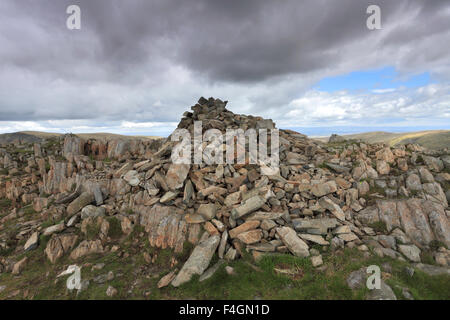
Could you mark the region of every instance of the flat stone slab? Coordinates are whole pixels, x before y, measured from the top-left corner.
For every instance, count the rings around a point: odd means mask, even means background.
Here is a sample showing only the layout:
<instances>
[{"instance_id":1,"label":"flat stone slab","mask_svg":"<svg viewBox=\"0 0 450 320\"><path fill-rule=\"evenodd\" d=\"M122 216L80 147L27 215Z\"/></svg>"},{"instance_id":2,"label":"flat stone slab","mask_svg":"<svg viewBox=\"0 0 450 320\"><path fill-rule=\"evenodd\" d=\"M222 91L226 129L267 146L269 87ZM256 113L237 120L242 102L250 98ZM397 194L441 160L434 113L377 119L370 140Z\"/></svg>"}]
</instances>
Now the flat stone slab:
<instances>
[{"instance_id":1,"label":"flat stone slab","mask_svg":"<svg viewBox=\"0 0 450 320\"><path fill-rule=\"evenodd\" d=\"M215 235L210 237L203 241L195 247L192 253L180 271L172 282L172 286L177 287L191 280L193 274L202 275L209 265L213 255L217 248L219 244L220 240L220 236Z\"/></svg>"}]
</instances>

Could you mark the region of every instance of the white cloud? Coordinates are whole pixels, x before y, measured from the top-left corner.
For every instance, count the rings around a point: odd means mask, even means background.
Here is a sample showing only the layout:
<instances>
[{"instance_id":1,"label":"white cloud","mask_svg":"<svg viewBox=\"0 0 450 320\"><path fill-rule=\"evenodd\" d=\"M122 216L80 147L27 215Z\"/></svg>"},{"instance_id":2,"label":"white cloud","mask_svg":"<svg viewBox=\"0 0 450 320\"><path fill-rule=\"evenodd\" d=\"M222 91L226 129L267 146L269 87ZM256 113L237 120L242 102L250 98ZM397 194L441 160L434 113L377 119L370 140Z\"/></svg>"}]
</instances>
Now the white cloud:
<instances>
[{"instance_id":1,"label":"white cloud","mask_svg":"<svg viewBox=\"0 0 450 320\"><path fill-rule=\"evenodd\" d=\"M323 92L316 90L310 90L299 98L292 101L280 113L286 115L279 118L279 126L290 127L313 126L335 126L339 125L358 126L376 125L380 126L392 123L413 126L419 123L431 125L442 125L449 129L450 123L445 122L450 112L450 84L433 84L416 89L407 89L397 90L380 95L359 92L353 93L344 91L338 92Z\"/></svg>"}]
</instances>

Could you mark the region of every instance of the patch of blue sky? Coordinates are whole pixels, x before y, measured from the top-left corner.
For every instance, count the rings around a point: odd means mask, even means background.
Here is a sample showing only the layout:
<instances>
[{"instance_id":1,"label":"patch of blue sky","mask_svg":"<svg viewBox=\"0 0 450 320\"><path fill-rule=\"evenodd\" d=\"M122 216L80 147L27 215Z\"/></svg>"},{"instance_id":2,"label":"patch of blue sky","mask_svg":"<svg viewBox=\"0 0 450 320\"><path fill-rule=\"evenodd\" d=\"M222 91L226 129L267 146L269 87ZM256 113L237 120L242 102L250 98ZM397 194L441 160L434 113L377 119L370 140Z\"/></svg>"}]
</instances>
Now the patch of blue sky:
<instances>
[{"instance_id":1,"label":"patch of blue sky","mask_svg":"<svg viewBox=\"0 0 450 320\"><path fill-rule=\"evenodd\" d=\"M341 91L371 91L375 93L381 93L390 92L401 87L410 88L415 88L424 86L432 83L429 71L419 74L415 74L408 77L400 76L393 66L388 66L380 69L361 71L357 71L346 74L333 77L328 77L321 80L318 84L317 90L328 92Z\"/></svg>"}]
</instances>

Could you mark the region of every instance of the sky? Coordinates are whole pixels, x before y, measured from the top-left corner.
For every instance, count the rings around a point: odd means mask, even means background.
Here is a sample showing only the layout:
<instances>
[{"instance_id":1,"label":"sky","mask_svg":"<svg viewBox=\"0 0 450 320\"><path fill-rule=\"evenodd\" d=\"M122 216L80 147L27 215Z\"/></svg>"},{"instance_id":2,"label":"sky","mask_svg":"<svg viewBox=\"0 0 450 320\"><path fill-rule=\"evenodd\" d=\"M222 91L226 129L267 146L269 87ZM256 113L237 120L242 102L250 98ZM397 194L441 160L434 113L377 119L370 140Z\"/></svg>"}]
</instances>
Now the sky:
<instances>
[{"instance_id":1,"label":"sky","mask_svg":"<svg viewBox=\"0 0 450 320\"><path fill-rule=\"evenodd\" d=\"M182 116L201 96L218 98L229 101L227 108L236 113L257 115L273 119L279 128L288 128L314 136L384 130L394 132L450 128L450 0L282 0L59 0L0 0L0 133L32 130L64 133L107 132L134 135L170 135ZM367 6L377 4L381 10L381 30L369 30L366 25ZM81 30L70 30L65 26L69 15L65 12L69 5L78 5L81 10Z\"/></svg>"}]
</instances>

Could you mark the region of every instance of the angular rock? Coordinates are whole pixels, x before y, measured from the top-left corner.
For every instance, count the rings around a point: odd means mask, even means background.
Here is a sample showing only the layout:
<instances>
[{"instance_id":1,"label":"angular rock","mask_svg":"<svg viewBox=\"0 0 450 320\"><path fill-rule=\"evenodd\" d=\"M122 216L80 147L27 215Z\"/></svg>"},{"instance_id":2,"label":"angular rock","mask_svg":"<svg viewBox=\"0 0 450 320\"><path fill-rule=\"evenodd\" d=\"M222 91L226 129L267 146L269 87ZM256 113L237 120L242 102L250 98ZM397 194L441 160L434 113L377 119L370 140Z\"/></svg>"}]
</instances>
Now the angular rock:
<instances>
[{"instance_id":1,"label":"angular rock","mask_svg":"<svg viewBox=\"0 0 450 320\"><path fill-rule=\"evenodd\" d=\"M172 286L177 287L191 280L191 279L194 274L201 275L208 267L212 257L218 246L220 241L220 237L216 235L217 236L212 236L205 240L199 243L194 249L192 253L180 271L172 282L171 281Z\"/></svg>"},{"instance_id":2,"label":"angular rock","mask_svg":"<svg viewBox=\"0 0 450 320\"><path fill-rule=\"evenodd\" d=\"M292 222L294 226L295 230L302 232L306 232L310 234L326 235L329 229L335 228L339 224L335 218L323 218L321 219L313 219L309 220L305 219L293 219Z\"/></svg>"},{"instance_id":3,"label":"angular rock","mask_svg":"<svg viewBox=\"0 0 450 320\"><path fill-rule=\"evenodd\" d=\"M64 222L61 222L61 223L51 226L45 229L43 233L44 236L48 236L53 234L56 233L62 232L65 228Z\"/></svg>"},{"instance_id":4,"label":"angular rock","mask_svg":"<svg viewBox=\"0 0 450 320\"><path fill-rule=\"evenodd\" d=\"M45 250L45 254L46 254L51 263L55 263L58 259L70 251L74 246L78 240L78 236L74 234L69 234L55 235L55 233L48 242Z\"/></svg>"},{"instance_id":5,"label":"angular rock","mask_svg":"<svg viewBox=\"0 0 450 320\"><path fill-rule=\"evenodd\" d=\"M294 229L287 227L281 227L276 229L276 231L280 238L287 247L292 254L299 257L309 257L308 245L302 240L298 237Z\"/></svg>"},{"instance_id":6,"label":"angular rock","mask_svg":"<svg viewBox=\"0 0 450 320\"><path fill-rule=\"evenodd\" d=\"M345 221L345 215L341 208L331 200L327 197L322 197L319 201L320 206L325 209L329 210L338 220Z\"/></svg>"},{"instance_id":7,"label":"angular rock","mask_svg":"<svg viewBox=\"0 0 450 320\"><path fill-rule=\"evenodd\" d=\"M167 185L171 191L174 191L180 188L182 188L186 179L190 169L190 165L188 164L178 164L172 163L174 164L171 164L168 170L166 177L166 181Z\"/></svg>"},{"instance_id":8,"label":"angular rock","mask_svg":"<svg viewBox=\"0 0 450 320\"><path fill-rule=\"evenodd\" d=\"M320 235L304 234L299 234L299 237L304 240L307 241L308 241L321 245L329 245L329 242L323 239Z\"/></svg>"},{"instance_id":9,"label":"angular rock","mask_svg":"<svg viewBox=\"0 0 450 320\"><path fill-rule=\"evenodd\" d=\"M238 207L233 209L231 213L234 220L235 219L236 220L260 208L265 204L265 200L259 196L255 196L253 197L248 199L242 204Z\"/></svg>"},{"instance_id":10,"label":"angular rock","mask_svg":"<svg viewBox=\"0 0 450 320\"><path fill-rule=\"evenodd\" d=\"M236 238L239 234L244 232L258 228L260 224L260 222L256 220L251 220L253 221L248 221L235 228L230 230L229 233L230 238L232 239Z\"/></svg>"},{"instance_id":11,"label":"angular rock","mask_svg":"<svg viewBox=\"0 0 450 320\"><path fill-rule=\"evenodd\" d=\"M331 193L333 193L337 191L337 186L335 181L328 181L328 182L316 184L312 186L311 191L312 194L317 197L321 197Z\"/></svg>"},{"instance_id":12,"label":"angular rock","mask_svg":"<svg viewBox=\"0 0 450 320\"><path fill-rule=\"evenodd\" d=\"M17 275L21 273L24 269L28 262L28 258L26 257L25 257L13 265L12 274Z\"/></svg>"},{"instance_id":13,"label":"angular rock","mask_svg":"<svg viewBox=\"0 0 450 320\"><path fill-rule=\"evenodd\" d=\"M136 170L129 170L123 177L123 179L131 185L131 186L135 186L139 185L140 181L138 173Z\"/></svg>"},{"instance_id":14,"label":"angular rock","mask_svg":"<svg viewBox=\"0 0 450 320\"><path fill-rule=\"evenodd\" d=\"M68 216L71 216L82 210L82 208L83 208L91 203L95 200L93 194L89 192L83 192L80 196L70 203L66 210Z\"/></svg>"},{"instance_id":15,"label":"angular rock","mask_svg":"<svg viewBox=\"0 0 450 320\"><path fill-rule=\"evenodd\" d=\"M259 242L262 238L262 230L260 229L256 229L254 230L248 231L241 233L237 236L237 240L238 239L247 245Z\"/></svg>"},{"instance_id":16,"label":"angular rock","mask_svg":"<svg viewBox=\"0 0 450 320\"><path fill-rule=\"evenodd\" d=\"M93 241L83 240L78 246L78 247L71 252L70 257L71 259L76 260L84 256L97 253L103 253L103 247L100 240L91 240Z\"/></svg>"},{"instance_id":17,"label":"angular rock","mask_svg":"<svg viewBox=\"0 0 450 320\"><path fill-rule=\"evenodd\" d=\"M92 205L88 205L82 209L81 214L81 219L85 219L89 217L93 217L92 218L105 216L106 211L104 207L97 207Z\"/></svg>"},{"instance_id":18,"label":"angular rock","mask_svg":"<svg viewBox=\"0 0 450 320\"><path fill-rule=\"evenodd\" d=\"M199 214L207 220L210 220L214 218L216 214L216 208L215 204L211 203L207 203L209 204L201 204L198 209L197 212Z\"/></svg>"},{"instance_id":19,"label":"angular rock","mask_svg":"<svg viewBox=\"0 0 450 320\"><path fill-rule=\"evenodd\" d=\"M31 236L27 241L24 246L24 250L27 251L33 250L37 248L39 243L39 232L34 232Z\"/></svg>"},{"instance_id":20,"label":"angular rock","mask_svg":"<svg viewBox=\"0 0 450 320\"><path fill-rule=\"evenodd\" d=\"M170 284L175 277L176 275L176 270L173 270L161 278L157 284L157 286L159 289L165 287Z\"/></svg>"},{"instance_id":21,"label":"angular rock","mask_svg":"<svg viewBox=\"0 0 450 320\"><path fill-rule=\"evenodd\" d=\"M200 276L199 281L200 282L202 282L208 279L213 276L216 272L225 262L224 260L220 259L220 260L216 262L213 266L209 268Z\"/></svg>"},{"instance_id":22,"label":"angular rock","mask_svg":"<svg viewBox=\"0 0 450 320\"><path fill-rule=\"evenodd\" d=\"M420 257L420 253L421 253L420 249L414 245L399 245L398 248L401 253L407 257L410 261L415 262L419 262L421 261Z\"/></svg>"},{"instance_id":23,"label":"angular rock","mask_svg":"<svg viewBox=\"0 0 450 320\"><path fill-rule=\"evenodd\" d=\"M393 291L390 286L386 284L382 279L381 282L380 289L374 289L370 290L368 296L367 295L367 300L397 300L397 299Z\"/></svg>"}]
</instances>

